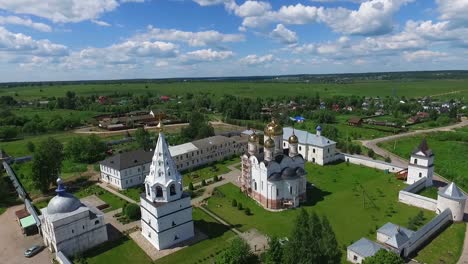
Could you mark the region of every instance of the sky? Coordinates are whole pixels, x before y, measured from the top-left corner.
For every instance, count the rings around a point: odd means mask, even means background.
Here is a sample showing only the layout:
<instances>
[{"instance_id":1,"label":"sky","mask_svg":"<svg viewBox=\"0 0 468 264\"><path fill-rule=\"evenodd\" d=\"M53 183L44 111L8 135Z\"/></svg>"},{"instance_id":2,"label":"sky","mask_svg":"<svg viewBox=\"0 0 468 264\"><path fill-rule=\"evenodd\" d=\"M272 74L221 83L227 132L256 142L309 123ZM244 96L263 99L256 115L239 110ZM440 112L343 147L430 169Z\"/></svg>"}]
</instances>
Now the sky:
<instances>
[{"instance_id":1,"label":"sky","mask_svg":"<svg viewBox=\"0 0 468 264\"><path fill-rule=\"evenodd\" d=\"M283 0L261 1L227 0L0 0L0 82L150 78L273 75L422 70L468 70L468 0Z\"/></svg>"}]
</instances>

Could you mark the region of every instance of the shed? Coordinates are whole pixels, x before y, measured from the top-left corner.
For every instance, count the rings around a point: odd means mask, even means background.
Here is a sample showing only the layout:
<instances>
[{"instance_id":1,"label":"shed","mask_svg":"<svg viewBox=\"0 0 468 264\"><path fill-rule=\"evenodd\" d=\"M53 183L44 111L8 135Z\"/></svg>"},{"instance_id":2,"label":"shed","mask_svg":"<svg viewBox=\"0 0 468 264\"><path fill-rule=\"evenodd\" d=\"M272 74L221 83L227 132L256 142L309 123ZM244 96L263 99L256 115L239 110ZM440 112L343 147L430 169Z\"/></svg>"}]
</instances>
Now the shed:
<instances>
[{"instance_id":1,"label":"shed","mask_svg":"<svg viewBox=\"0 0 468 264\"><path fill-rule=\"evenodd\" d=\"M365 258L370 257L376 254L379 250L383 249L386 250L383 246L366 238L361 238L361 239L352 244L353 245L348 246L347 251L347 259L349 262L356 263L362 263Z\"/></svg>"},{"instance_id":2,"label":"shed","mask_svg":"<svg viewBox=\"0 0 468 264\"><path fill-rule=\"evenodd\" d=\"M30 215L26 217L20 219L20 225L22 229L24 234L29 235L31 235L36 234L38 230L37 227L35 219L32 215Z\"/></svg>"},{"instance_id":3,"label":"shed","mask_svg":"<svg viewBox=\"0 0 468 264\"><path fill-rule=\"evenodd\" d=\"M362 125L363 121L362 118L357 117L353 117L349 119L348 120L348 124L354 126L358 126Z\"/></svg>"}]
</instances>

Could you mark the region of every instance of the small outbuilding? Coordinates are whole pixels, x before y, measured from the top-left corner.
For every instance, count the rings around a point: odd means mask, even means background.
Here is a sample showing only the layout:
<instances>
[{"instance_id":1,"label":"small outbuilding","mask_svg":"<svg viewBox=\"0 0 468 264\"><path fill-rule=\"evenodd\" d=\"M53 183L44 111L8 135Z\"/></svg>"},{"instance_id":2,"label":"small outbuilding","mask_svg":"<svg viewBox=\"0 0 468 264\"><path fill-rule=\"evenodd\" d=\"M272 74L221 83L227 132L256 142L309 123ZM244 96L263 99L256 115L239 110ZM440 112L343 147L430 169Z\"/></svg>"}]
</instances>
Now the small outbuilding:
<instances>
[{"instance_id":1,"label":"small outbuilding","mask_svg":"<svg viewBox=\"0 0 468 264\"><path fill-rule=\"evenodd\" d=\"M366 238L361 238L361 239L357 241L351 245L347 247L347 260L352 263L362 263L365 258L370 257L376 254L379 250L383 249L386 250L383 246Z\"/></svg>"},{"instance_id":2,"label":"small outbuilding","mask_svg":"<svg viewBox=\"0 0 468 264\"><path fill-rule=\"evenodd\" d=\"M355 126L361 126L363 122L363 119L358 117L353 117L349 119L348 120L348 125Z\"/></svg>"}]
</instances>

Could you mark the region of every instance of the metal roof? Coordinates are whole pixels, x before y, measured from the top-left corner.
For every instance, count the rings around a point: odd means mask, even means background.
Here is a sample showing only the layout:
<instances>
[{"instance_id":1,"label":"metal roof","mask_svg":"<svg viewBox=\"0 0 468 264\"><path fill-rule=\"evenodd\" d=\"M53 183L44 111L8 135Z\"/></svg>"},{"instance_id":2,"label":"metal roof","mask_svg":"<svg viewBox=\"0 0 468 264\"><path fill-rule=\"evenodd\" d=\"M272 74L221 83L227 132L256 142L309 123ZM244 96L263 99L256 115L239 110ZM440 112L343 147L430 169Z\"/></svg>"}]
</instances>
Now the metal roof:
<instances>
[{"instance_id":1,"label":"metal roof","mask_svg":"<svg viewBox=\"0 0 468 264\"><path fill-rule=\"evenodd\" d=\"M26 228L30 226L36 225L36 223L35 218L31 215L28 216L24 218L20 219L20 223L22 227L22 228Z\"/></svg>"},{"instance_id":2,"label":"metal roof","mask_svg":"<svg viewBox=\"0 0 468 264\"><path fill-rule=\"evenodd\" d=\"M403 233L408 237L409 237L415 232L411 230L392 223L388 222L377 230L377 233L381 233L390 237L395 236L399 231Z\"/></svg>"},{"instance_id":3,"label":"metal roof","mask_svg":"<svg viewBox=\"0 0 468 264\"><path fill-rule=\"evenodd\" d=\"M459 200L463 200L466 199L466 198L460 189L456 186L454 182L451 183L439 191L438 194L446 198Z\"/></svg>"},{"instance_id":4,"label":"metal roof","mask_svg":"<svg viewBox=\"0 0 468 264\"><path fill-rule=\"evenodd\" d=\"M413 150L412 154L416 154L420 152L424 154L423 155L428 157L433 155L433 153L431 149L429 149L426 139L427 138L423 138L420 144L417 148Z\"/></svg>"},{"instance_id":5,"label":"metal roof","mask_svg":"<svg viewBox=\"0 0 468 264\"><path fill-rule=\"evenodd\" d=\"M355 242L351 245L347 247L347 249L354 252L360 256L366 258L364 257L369 257L374 255L381 249L385 249L383 246L366 238L361 238L361 239Z\"/></svg>"},{"instance_id":6,"label":"metal roof","mask_svg":"<svg viewBox=\"0 0 468 264\"><path fill-rule=\"evenodd\" d=\"M117 170L123 170L129 168L146 164L151 162L153 154L153 152L140 149L140 150L131 151L117 154L104 160L100 162L101 165Z\"/></svg>"},{"instance_id":7,"label":"metal roof","mask_svg":"<svg viewBox=\"0 0 468 264\"><path fill-rule=\"evenodd\" d=\"M194 151L198 150L198 149L195 145L190 142L188 143L182 144L174 146L169 147L169 150L172 157L177 156Z\"/></svg>"},{"instance_id":8,"label":"metal roof","mask_svg":"<svg viewBox=\"0 0 468 264\"><path fill-rule=\"evenodd\" d=\"M291 127L287 127L283 128L283 140L288 140L288 138L294 133L298 137L300 145L301 144L314 145L314 146L323 147L335 144L337 143L332 140L328 139L328 138L323 136L319 136L306 131L294 129Z\"/></svg>"},{"instance_id":9,"label":"metal roof","mask_svg":"<svg viewBox=\"0 0 468 264\"><path fill-rule=\"evenodd\" d=\"M235 141L234 139L223 136L214 136L210 137L198 140L192 141L192 144L196 147L200 149L203 149L208 148L214 145L219 145L230 142L234 142Z\"/></svg>"},{"instance_id":10,"label":"metal roof","mask_svg":"<svg viewBox=\"0 0 468 264\"><path fill-rule=\"evenodd\" d=\"M392 247L397 249L401 249L410 239L405 233L400 230L395 234L395 235L388 239L388 240L384 243Z\"/></svg>"}]
</instances>

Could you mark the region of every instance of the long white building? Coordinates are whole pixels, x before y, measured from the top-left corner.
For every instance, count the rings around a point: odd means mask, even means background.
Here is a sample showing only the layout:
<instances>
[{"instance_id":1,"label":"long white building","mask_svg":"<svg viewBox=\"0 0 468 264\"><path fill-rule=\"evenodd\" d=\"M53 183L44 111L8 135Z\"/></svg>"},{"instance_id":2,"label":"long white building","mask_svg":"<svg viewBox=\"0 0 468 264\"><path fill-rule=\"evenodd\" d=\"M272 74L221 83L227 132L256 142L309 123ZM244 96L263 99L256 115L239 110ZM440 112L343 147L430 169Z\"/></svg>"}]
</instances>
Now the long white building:
<instances>
[{"instance_id":1,"label":"long white building","mask_svg":"<svg viewBox=\"0 0 468 264\"><path fill-rule=\"evenodd\" d=\"M235 136L231 137L221 136L210 137L183 144L169 147L169 150L174 160L177 170L182 171L192 169L236 155L240 155L246 150L247 142L247 136ZM153 152L141 150L136 150L117 154L100 162L100 172L101 170L100 180L113 186L118 189L126 189L130 187L142 184L145 178L149 173Z\"/></svg>"},{"instance_id":2,"label":"long white building","mask_svg":"<svg viewBox=\"0 0 468 264\"><path fill-rule=\"evenodd\" d=\"M46 208L41 209L41 229L45 246L52 252L57 252L62 251L66 256L70 257L96 246L108 240L107 229L104 220L104 214L96 208L82 203L75 197L71 194L66 192L61 179L58 179L57 195L51 199Z\"/></svg>"},{"instance_id":3,"label":"long white building","mask_svg":"<svg viewBox=\"0 0 468 264\"><path fill-rule=\"evenodd\" d=\"M141 195L140 203L141 213L141 221L142 235L155 247L159 250L169 248L175 244L194 237L194 228L192 218L192 212L191 199L189 194L183 192L182 176L177 169L174 161L172 158L165 139L164 134L160 131L158 140L150 166L150 173L145 179L145 193ZM159 128L162 130L161 123Z\"/></svg>"}]
</instances>

